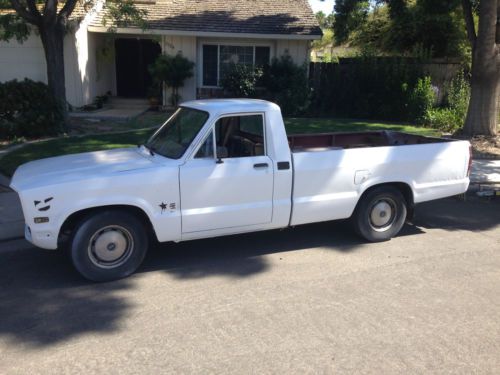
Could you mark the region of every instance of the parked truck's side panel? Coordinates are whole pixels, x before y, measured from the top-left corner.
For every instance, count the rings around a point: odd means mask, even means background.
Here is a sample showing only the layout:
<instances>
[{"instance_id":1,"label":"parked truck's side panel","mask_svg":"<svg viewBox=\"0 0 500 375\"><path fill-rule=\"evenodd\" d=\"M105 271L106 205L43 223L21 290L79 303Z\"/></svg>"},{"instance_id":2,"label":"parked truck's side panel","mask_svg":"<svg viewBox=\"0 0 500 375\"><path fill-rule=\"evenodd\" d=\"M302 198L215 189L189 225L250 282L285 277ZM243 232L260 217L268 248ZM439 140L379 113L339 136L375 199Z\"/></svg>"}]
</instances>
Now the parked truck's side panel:
<instances>
[{"instance_id":1,"label":"parked truck's side panel","mask_svg":"<svg viewBox=\"0 0 500 375\"><path fill-rule=\"evenodd\" d=\"M299 152L293 154L295 175L294 184L292 225L296 225L316 221L343 219L351 216L361 195L372 186L390 183L403 183L411 189L414 203L422 202L462 193L466 190L469 182L466 175L468 162L468 144L464 142L446 142L429 144L367 148L342 149L313 152Z\"/></svg>"}]
</instances>

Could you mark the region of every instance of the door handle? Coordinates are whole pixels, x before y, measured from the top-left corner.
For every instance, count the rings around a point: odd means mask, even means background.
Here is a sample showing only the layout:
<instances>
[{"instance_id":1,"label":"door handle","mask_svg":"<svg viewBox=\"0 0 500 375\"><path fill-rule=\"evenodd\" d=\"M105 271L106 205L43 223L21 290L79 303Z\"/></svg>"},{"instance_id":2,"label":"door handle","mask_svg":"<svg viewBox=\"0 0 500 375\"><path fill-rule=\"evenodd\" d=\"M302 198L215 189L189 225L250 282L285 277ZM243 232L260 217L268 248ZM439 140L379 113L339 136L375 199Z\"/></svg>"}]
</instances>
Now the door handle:
<instances>
[{"instance_id":1,"label":"door handle","mask_svg":"<svg viewBox=\"0 0 500 375\"><path fill-rule=\"evenodd\" d=\"M267 168L269 166L268 163L257 163L256 165L255 163L253 167L256 169L263 168Z\"/></svg>"}]
</instances>

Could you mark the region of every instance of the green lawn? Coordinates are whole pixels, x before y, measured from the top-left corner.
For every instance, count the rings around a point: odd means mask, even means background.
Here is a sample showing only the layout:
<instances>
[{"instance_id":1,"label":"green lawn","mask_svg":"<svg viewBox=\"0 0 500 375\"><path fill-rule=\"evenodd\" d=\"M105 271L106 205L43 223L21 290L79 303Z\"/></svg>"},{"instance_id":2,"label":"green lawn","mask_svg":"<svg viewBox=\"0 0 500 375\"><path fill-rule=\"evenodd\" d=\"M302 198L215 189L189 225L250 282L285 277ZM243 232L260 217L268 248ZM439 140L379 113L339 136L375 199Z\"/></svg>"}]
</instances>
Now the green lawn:
<instances>
[{"instance_id":1,"label":"green lawn","mask_svg":"<svg viewBox=\"0 0 500 375\"><path fill-rule=\"evenodd\" d=\"M154 131L154 129L140 130L130 132L76 137L68 137L31 144L9 153L0 160L0 171L10 177L18 166L29 161L53 156L133 146L145 142ZM400 131L423 135L439 135L439 133L431 129L406 125L357 120L341 119L332 119L291 118L285 120L288 134L330 132L389 130Z\"/></svg>"},{"instance_id":2,"label":"green lawn","mask_svg":"<svg viewBox=\"0 0 500 375\"><path fill-rule=\"evenodd\" d=\"M10 177L18 166L29 161L44 158L61 155L125 147L129 147L140 143L144 143L155 130L151 130L138 130L133 132L109 134L60 138L60 139L45 141L25 146L10 153L0 159L0 171Z\"/></svg>"}]
</instances>

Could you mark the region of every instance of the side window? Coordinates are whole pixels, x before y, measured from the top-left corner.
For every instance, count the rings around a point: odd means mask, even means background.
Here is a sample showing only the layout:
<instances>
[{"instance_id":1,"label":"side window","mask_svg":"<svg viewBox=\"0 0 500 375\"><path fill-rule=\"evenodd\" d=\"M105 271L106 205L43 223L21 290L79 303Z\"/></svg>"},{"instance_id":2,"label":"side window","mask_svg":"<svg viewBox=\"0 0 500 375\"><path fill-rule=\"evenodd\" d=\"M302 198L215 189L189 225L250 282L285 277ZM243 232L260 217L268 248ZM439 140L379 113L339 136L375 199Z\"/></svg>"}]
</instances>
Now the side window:
<instances>
[{"instance_id":1,"label":"side window","mask_svg":"<svg viewBox=\"0 0 500 375\"><path fill-rule=\"evenodd\" d=\"M217 150L218 155L227 155L226 157L231 158L244 157L261 156L265 154L264 139L264 128L263 115L248 115L224 117L218 120L215 125Z\"/></svg>"},{"instance_id":2,"label":"side window","mask_svg":"<svg viewBox=\"0 0 500 375\"><path fill-rule=\"evenodd\" d=\"M214 158L214 154L213 145L214 145L213 138L213 129L208 135L201 147L199 149L195 156L195 158Z\"/></svg>"},{"instance_id":3,"label":"side window","mask_svg":"<svg viewBox=\"0 0 500 375\"><path fill-rule=\"evenodd\" d=\"M252 134L263 138L264 134L263 123L263 119L261 115L252 115L250 116L242 116L240 119L240 131L246 133Z\"/></svg>"}]
</instances>

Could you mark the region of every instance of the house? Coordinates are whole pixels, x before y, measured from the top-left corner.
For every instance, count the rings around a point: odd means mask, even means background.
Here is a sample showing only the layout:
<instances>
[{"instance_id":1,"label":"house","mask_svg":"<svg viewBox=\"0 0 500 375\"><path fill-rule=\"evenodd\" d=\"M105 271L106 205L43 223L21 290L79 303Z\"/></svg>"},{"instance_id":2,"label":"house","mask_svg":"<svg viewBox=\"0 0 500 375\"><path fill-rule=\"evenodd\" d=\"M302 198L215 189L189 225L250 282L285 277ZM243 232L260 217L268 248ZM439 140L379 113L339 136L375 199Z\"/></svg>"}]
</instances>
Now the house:
<instances>
[{"instance_id":1,"label":"house","mask_svg":"<svg viewBox=\"0 0 500 375\"><path fill-rule=\"evenodd\" d=\"M253 65L267 63L273 58L288 54L298 65L308 61L311 40L321 39L321 31L307 0L135 0L136 6L147 11L146 19L149 26L145 29L129 24L110 25L107 15L109 9L104 1L98 1L91 11L74 10L71 31L66 35L64 45L66 89L68 102L76 107L93 102L94 97L110 92L113 96L135 98L146 98L151 79L147 68L159 54L181 54L195 63L195 76L186 81L180 92L182 100L186 100L217 95L221 75L231 62ZM14 40L0 43L0 81L27 77L34 80L46 81L46 67L42 45L36 33L32 33L28 40L21 44ZM167 103L168 93L164 92L163 102Z\"/></svg>"}]
</instances>

